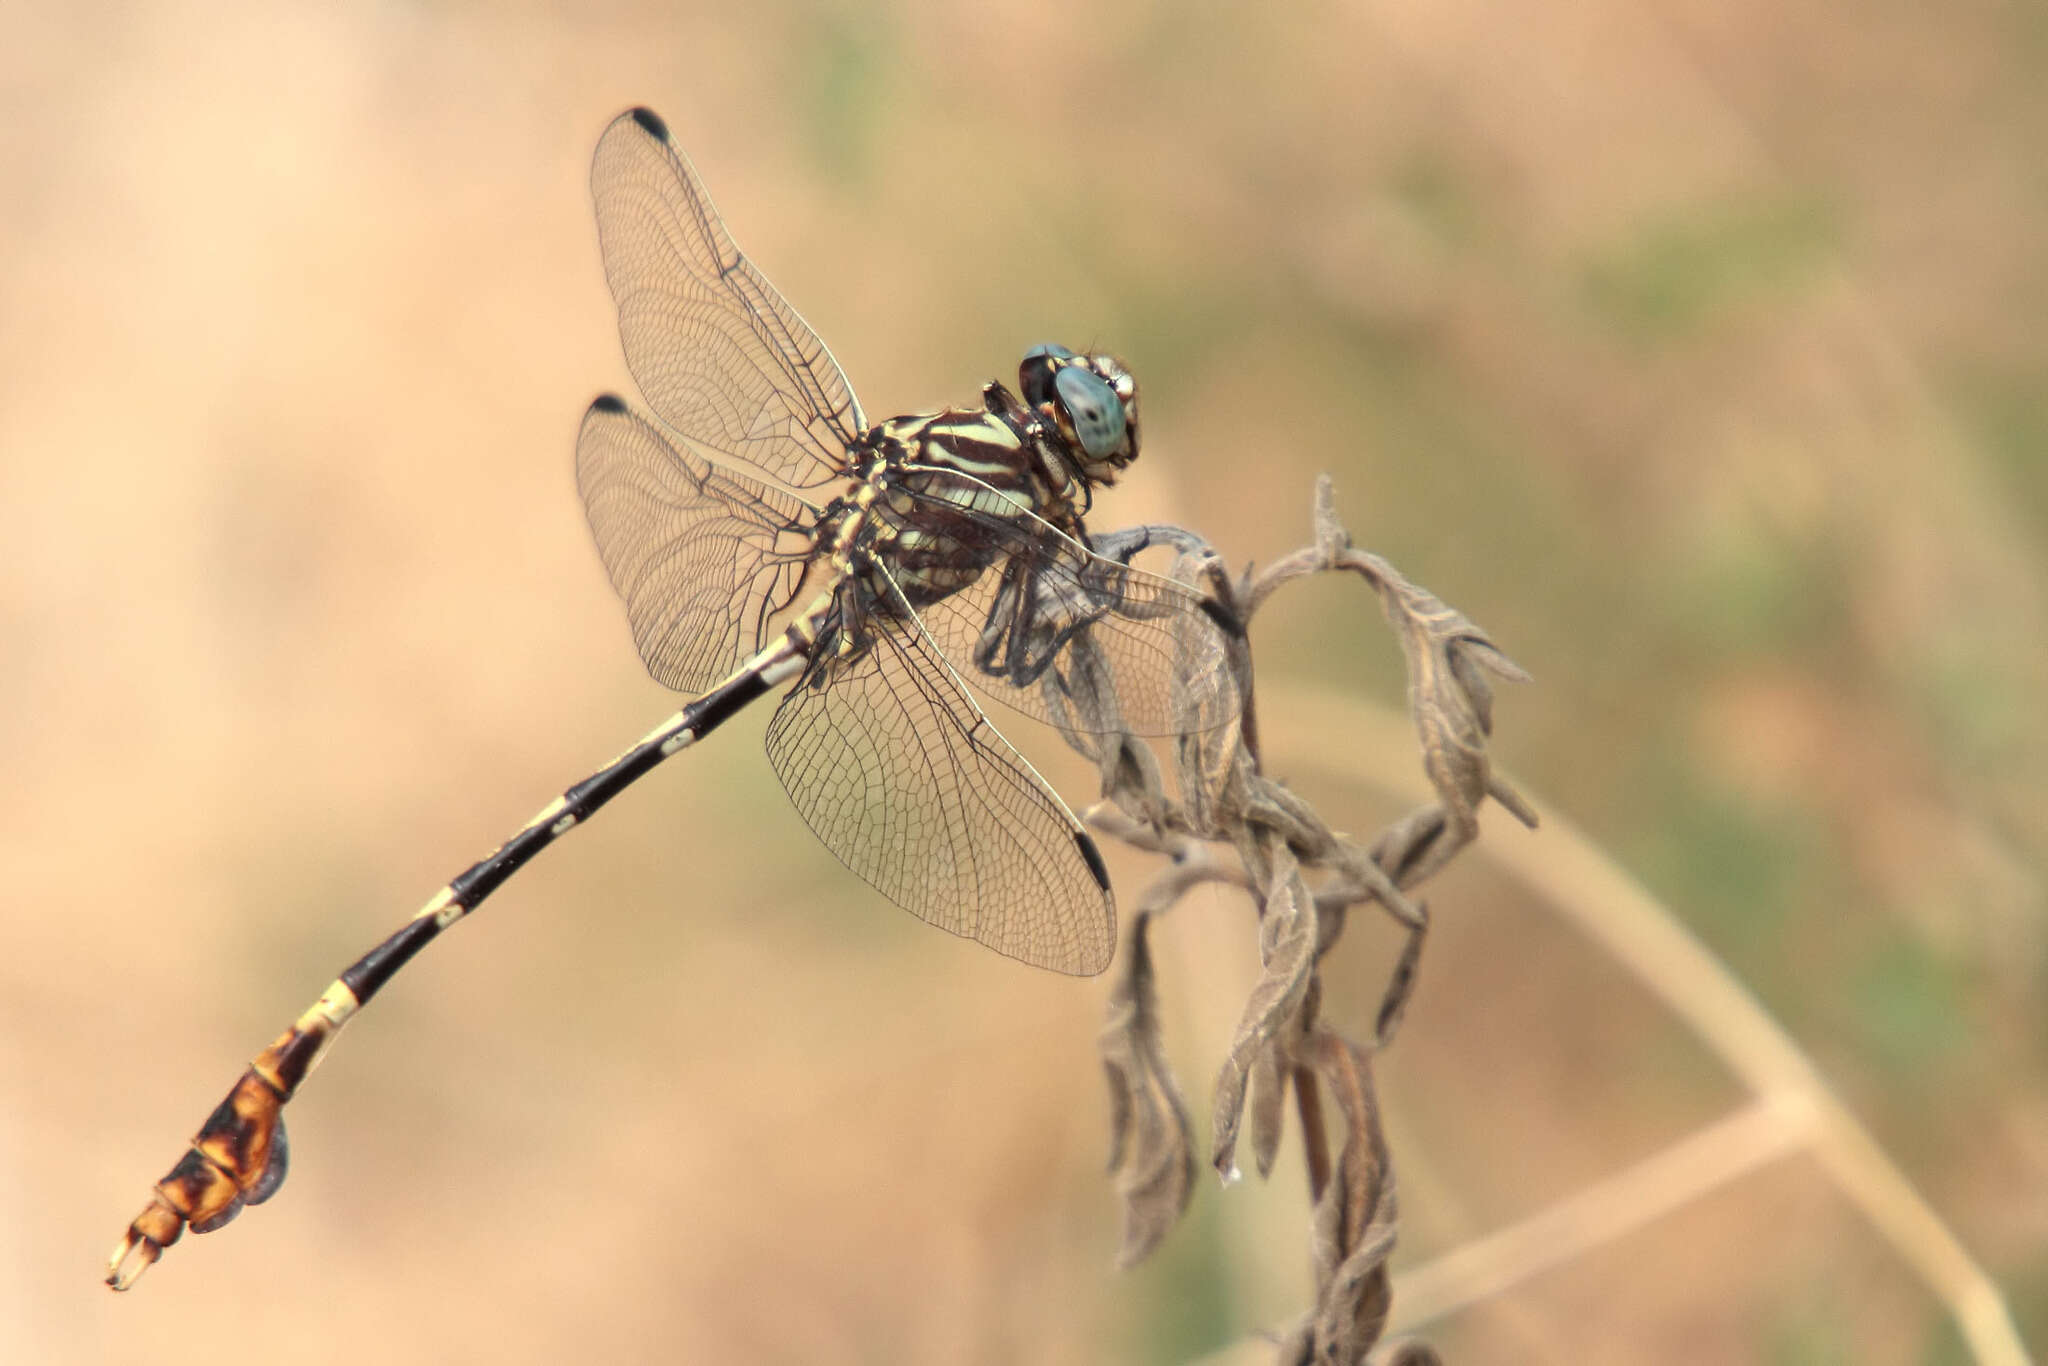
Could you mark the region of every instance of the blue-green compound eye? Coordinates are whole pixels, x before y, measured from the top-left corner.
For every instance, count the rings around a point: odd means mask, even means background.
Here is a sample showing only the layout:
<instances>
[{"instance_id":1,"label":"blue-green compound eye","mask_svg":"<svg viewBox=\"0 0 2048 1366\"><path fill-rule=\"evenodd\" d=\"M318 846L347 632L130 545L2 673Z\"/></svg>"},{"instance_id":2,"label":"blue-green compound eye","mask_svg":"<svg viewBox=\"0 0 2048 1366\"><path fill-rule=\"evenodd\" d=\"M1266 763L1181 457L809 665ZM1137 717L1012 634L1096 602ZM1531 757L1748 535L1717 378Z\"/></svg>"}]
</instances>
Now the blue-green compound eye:
<instances>
[{"instance_id":1,"label":"blue-green compound eye","mask_svg":"<svg viewBox=\"0 0 2048 1366\"><path fill-rule=\"evenodd\" d=\"M1063 367L1055 377L1055 387L1061 404L1071 419L1076 436L1086 453L1096 459L1108 458L1117 452L1123 444L1127 428L1124 406L1107 382L1092 372L1076 367Z\"/></svg>"},{"instance_id":2,"label":"blue-green compound eye","mask_svg":"<svg viewBox=\"0 0 2048 1366\"><path fill-rule=\"evenodd\" d=\"M1070 349L1055 343L1042 343L1034 346L1025 353L1025 361L1045 357L1064 359L1073 357L1075 353Z\"/></svg>"}]
</instances>

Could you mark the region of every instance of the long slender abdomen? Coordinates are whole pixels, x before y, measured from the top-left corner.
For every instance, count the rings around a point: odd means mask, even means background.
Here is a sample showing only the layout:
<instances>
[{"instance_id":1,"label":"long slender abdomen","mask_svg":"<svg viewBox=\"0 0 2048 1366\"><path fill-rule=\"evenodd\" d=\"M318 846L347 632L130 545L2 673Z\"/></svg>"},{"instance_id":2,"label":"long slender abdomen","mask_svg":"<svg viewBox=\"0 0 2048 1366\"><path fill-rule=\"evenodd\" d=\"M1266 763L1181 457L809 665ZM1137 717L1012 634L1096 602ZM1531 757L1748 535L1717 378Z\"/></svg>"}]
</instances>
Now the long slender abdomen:
<instances>
[{"instance_id":1,"label":"long slender abdomen","mask_svg":"<svg viewBox=\"0 0 2048 1366\"><path fill-rule=\"evenodd\" d=\"M796 626L713 691L689 704L609 765L561 793L495 851L453 878L401 927L343 971L286 1032L255 1057L226 1099L211 1113L181 1159L154 1188L149 1205L134 1219L110 1258L107 1283L119 1291L129 1288L189 1226L196 1233L211 1232L275 1193L288 1171L288 1147L282 1110L352 1017L414 957L540 853L665 759L685 748L806 665L812 638Z\"/></svg>"}]
</instances>

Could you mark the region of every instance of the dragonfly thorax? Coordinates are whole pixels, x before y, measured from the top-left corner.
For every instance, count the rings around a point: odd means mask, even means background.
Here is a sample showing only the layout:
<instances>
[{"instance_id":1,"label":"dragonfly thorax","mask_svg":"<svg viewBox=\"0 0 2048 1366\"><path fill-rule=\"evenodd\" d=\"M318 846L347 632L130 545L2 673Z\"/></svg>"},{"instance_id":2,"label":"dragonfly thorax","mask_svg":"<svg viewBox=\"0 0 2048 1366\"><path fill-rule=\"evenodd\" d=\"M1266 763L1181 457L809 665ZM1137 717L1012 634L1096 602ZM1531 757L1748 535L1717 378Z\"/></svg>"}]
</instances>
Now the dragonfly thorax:
<instances>
[{"instance_id":1,"label":"dragonfly thorax","mask_svg":"<svg viewBox=\"0 0 2048 1366\"><path fill-rule=\"evenodd\" d=\"M881 560L913 607L920 607L965 588L1041 522L1073 535L1081 526L1077 497L1085 498L1086 481L1018 416L1022 407L1004 390L1007 406L893 418L864 432L852 464L857 480L826 514L832 543L848 570L869 583L876 601L892 597L874 561Z\"/></svg>"}]
</instances>

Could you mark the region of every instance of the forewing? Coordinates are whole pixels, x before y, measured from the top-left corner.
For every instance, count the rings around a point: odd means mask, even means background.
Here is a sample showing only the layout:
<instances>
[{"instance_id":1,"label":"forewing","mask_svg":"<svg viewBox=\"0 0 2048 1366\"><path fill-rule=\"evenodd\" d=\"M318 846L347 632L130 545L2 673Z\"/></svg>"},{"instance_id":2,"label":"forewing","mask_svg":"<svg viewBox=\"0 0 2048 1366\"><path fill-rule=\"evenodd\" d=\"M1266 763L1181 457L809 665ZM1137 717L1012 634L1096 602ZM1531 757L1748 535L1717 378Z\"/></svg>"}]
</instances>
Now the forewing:
<instances>
[{"instance_id":1,"label":"forewing","mask_svg":"<svg viewBox=\"0 0 2048 1366\"><path fill-rule=\"evenodd\" d=\"M1042 520L1024 513L1000 515L973 510L960 502L927 494L947 516L973 520L985 541L1003 552L971 585L918 610L932 640L974 688L1029 716L1087 732L1119 731L1140 736L1173 736L1213 730L1235 719L1241 705L1231 661L1231 619L1206 596L1188 585L1097 555ZM1114 708L1097 706L1085 695L1105 685L1114 693Z\"/></svg>"},{"instance_id":2,"label":"forewing","mask_svg":"<svg viewBox=\"0 0 2048 1366\"><path fill-rule=\"evenodd\" d=\"M793 497L682 450L614 395L605 395L587 410L577 442L577 480L597 546L611 581L626 604L636 645L652 676L670 688L693 693L706 691L769 642L775 614L787 607L801 584L809 549L805 508Z\"/></svg>"},{"instance_id":3,"label":"forewing","mask_svg":"<svg viewBox=\"0 0 2048 1366\"><path fill-rule=\"evenodd\" d=\"M703 186L657 115L637 108L615 119L597 145L591 179L605 269L618 309L626 360L647 402L661 418L695 443L757 469L771 481L795 488L813 488L843 477L846 449L866 426L850 386L826 346L733 243Z\"/></svg>"},{"instance_id":4,"label":"forewing","mask_svg":"<svg viewBox=\"0 0 2048 1366\"><path fill-rule=\"evenodd\" d=\"M1115 942L1114 908L1098 853L1076 819L960 689L925 639L894 623L876 627L868 650L855 658L820 662L821 674L800 680L773 717L766 736L770 762L806 823L841 861L884 895L923 920L1028 963L1071 974L1095 974L1109 965Z\"/></svg>"}]
</instances>

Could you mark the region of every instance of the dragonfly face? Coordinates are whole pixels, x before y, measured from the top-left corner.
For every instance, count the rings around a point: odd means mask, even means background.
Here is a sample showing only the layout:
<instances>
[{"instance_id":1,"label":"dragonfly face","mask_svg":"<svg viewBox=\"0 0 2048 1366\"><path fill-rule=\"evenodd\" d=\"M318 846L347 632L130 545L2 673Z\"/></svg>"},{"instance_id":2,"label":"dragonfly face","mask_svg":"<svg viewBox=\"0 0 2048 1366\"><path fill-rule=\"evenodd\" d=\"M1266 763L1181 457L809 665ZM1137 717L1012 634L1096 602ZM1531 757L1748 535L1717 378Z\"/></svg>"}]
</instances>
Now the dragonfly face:
<instances>
[{"instance_id":1,"label":"dragonfly face","mask_svg":"<svg viewBox=\"0 0 2048 1366\"><path fill-rule=\"evenodd\" d=\"M1062 453L1081 476L1094 483L1112 483L1119 471L1137 456L1139 439L1137 392L1134 378L1120 360L1107 354L1082 356L1059 344L1045 343L1031 348L1020 365L1019 379L1026 403L1051 432L1057 432Z\"/></svg>"}]
</instances>

